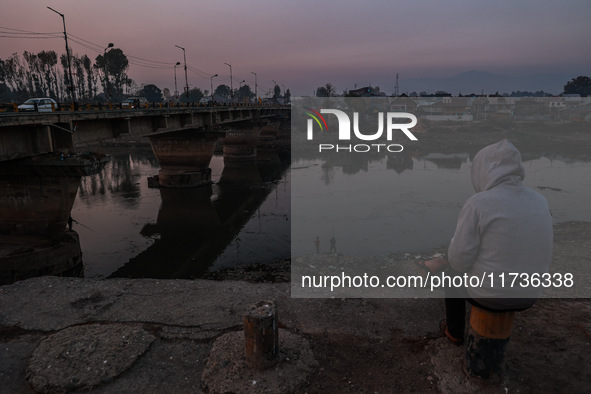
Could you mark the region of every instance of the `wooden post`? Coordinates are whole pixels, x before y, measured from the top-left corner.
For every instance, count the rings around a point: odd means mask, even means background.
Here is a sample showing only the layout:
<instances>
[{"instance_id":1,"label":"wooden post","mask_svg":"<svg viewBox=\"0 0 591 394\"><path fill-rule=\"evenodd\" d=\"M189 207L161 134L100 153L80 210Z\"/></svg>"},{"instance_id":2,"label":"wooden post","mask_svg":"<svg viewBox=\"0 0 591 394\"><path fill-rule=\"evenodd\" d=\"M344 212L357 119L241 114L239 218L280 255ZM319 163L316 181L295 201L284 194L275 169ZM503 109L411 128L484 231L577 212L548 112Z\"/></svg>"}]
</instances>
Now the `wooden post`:
<instances>
[{"instance_id":1,"label":"wooden post","mask_svg":"<svg viewBox=\"0 0 591 394\"><path fill-rule=\"evenodd\" d=\"M259 301L244 317L244 327L245 345L246 363L249 367L260 370L266 369L272 367L277 364L279 354L278 343L279 341L278 334L277 313L274 301Z\"/></svg>"},{"instance_id":2,"label":"wooden post","mask_svg":"<svg viewBox=\"0 0 591 394\"><path fill-rule=\"evenodd\" d=\"M513 324L515 312L493 312L472 306L470 320L470 326L468 334L466 352L466 369L470 375L483 378L488 378L492 376L496 376L500 377L504 363L504 358L505 350L509 342Z\"/></svg>"}]
</instances>

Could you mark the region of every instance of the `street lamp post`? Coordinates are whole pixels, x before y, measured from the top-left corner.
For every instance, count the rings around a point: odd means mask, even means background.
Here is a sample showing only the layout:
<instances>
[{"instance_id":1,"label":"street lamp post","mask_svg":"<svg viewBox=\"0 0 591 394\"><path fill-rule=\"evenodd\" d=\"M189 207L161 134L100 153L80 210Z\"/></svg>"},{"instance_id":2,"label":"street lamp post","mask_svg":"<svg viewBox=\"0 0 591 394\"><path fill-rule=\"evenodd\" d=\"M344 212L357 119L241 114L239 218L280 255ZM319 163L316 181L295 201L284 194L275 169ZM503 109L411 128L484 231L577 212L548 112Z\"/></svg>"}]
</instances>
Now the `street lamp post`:
<instances>
[{"instance_id":1,"label":"street lamp post","mask_svg":"<svg viewBox=\"0 0 591 394\"><path fill-rule=\"evenodd\" d=\"M186 55L185 48L175 45L175 47L182 49L184 58L184 66L186 85L185 89L186 91L187 100L188 102L189 92L188 81L187 74Z\"/></svg>"},{"instance_id":2,"label":"street lamp post","mask_svg":"<svg viewBox=\"0 0 591 394\"><path fill-rule=\"evenodd\" d=\"M255 75L255 100L258 100L257 87L257 74L253 72L250 72Z\"/></svg>"},{"instance_id":3,"label":"street lamp post","mask_svg":"<svg viewBox=\"0 0 591 394\"><path fill-rule=\"evenodd\" d=\"M214 97L213 86L213 78L218 76L218 74L216 74L210 77L211 100L213 104Z\"/></svg>"},{"instance_id":4,"label":"street lamp post","mask_svg":"<svg viewBox=\"0 0 591 394\"><path fill-rule=\"evenodd\" d=\"M108 49L114 47L114 43L109 43L107 47L104 50L103 60L104 62L105 85L106 90L105 95L109 94L109 101L111 100L110 87L110 80L108 74L107 64L106 53Z\"/></svg>"},{"instance_id":5,"label":"street lamp post","mask_svg":"<svg viewBox=\"0 0 591 394\"><path fill-rule=\"evenodd\" d=\"M245 80L241 80L239 84L238 97L240 101L243 101L243 95L241 91L240 90L242 86L242 84L246 82Z\"/></svg>"},{"instance_id":6,"label":"street lamp post","mask_svg":"<svg viewBox=\"0 0 591 394\"><path fill-rule=\"evenodd\" d=\"M230 70L230 74L231 92L231 100L233 103L233 92L232 75L232 66L229 64L227 63L223 63L229 66Z\"/></svg>"},{"instance_id":7,"label":"street lamp post","mask_svg":"<svg viewBox=\"0 0 591 394\"><path fill-rule=\"evenodd\" d=\"M180 66L180 62L177 62L174 67L175 86L175 96L177 103L178 101L178 97L179 99L177 84L176 68L179 64Z\"/></svg>"},{"instance_id":8,"label":"street lamp post","mask_svg":"<svg viewBox=\"0 0 591 394\"><path fill-rule=\"evenodd\" d=\"M61 16L63 21L64 33L65 42L67 59L68 63L69 78L70 82L70 88L72 103L74 104L76 100L75 99L74 85L72 77L71 65L70 54L68 44L66 28L65 22L65 18L64 14L61 13L50 7L46 7Z\"/></svg>"}]
</instances>

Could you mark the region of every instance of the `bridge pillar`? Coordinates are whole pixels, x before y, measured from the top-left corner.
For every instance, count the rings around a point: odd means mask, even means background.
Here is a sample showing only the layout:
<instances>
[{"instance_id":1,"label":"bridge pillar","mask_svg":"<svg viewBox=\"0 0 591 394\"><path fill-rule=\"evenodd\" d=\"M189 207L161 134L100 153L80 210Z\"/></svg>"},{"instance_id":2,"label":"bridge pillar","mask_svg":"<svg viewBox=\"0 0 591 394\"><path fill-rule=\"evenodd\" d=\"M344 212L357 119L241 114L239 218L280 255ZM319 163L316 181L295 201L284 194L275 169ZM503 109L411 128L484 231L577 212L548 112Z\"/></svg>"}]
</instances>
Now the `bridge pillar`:
<instances>
[{"instance_id":1,"label":"bridge pillar","mask_svg":"<svg viewBox=\"0 0 591 394\"><path fill-rule=\"evenodd\" d=\"M157 134L149 136L151 146L161 168L158 177L158 182L161 187L194 187L211 184L211 170L209 166L220 133L184 129L177 131Z\"/></svg>"},{"instance_id":2,"label":"bridge pillar","mask_svg":"<svg viewBox=\"0 0 591 394\"><path fill-rule=\"evenodd\" d=\"M261 131L259 139L261 141L273 141L277 139L279 131L280 123L280 121L268 121L261 129Z\"/></svg>"},{"instance_id":3,"label":"bridge pillar","mask_svg":"<svg viewBox=\"0 0 591 394\"><path fill-rule=\"evenodd\" d=\"M240 128L236 127L226 132L226 136L222 139L224 160L255 160L257 156L257 144L259 136L261 132L261 124L251 124L249 126Z\"/></svg>"}]
</instances>

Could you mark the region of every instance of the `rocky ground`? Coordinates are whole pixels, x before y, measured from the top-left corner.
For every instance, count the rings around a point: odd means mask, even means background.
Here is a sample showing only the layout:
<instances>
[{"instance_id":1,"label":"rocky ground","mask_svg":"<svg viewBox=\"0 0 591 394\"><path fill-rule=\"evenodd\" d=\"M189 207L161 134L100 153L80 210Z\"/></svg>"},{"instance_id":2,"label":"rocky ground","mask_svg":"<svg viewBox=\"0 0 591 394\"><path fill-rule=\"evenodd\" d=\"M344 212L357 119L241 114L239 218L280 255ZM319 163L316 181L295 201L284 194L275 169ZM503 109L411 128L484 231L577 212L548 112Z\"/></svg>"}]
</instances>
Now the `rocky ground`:
<instances>
[{"instance_id":1,"label":"rocky ground","mask_svg":"<svg viewBox=\"0 0 591 394\"><path fill-rule=\"evenodd\" d=\"M464 348L452 345L439 335L437 325L444 313L441 299L299 299L290 297L290 283L286 281L289 265L284 260L272 268L259 266L238 268L219 275L218 280L186 280L120 279L100 280L48 277L30 279L0 288L0 393L16 393L73 391L158 393L165 392L198 392L216 388L211 383L206 387L203 378L214 367L219 369L237 362L239 355L222 349L240 349L242 345L228 335L241 339L242 315L259 300L273 299L278 303L280 332L286 340L283 359L276 368L263 373L248 371L235 367L236 374L226 376L237 392L278 392L315 393L338 392L372 393L409 392L459 393L486 392L494 393L587 392L591 378L591 302L587 299L546 299L517 315L508 349L504 379L499 382L489 382L467 377L463 371ZM554 263L570 262L587 263L591 250L591 223L573 222L556 226ZM313 357L301 352L305 348L311 350ZM229 346L220 346L223 341L233 341Z\"/></svg>"}]
</instances>

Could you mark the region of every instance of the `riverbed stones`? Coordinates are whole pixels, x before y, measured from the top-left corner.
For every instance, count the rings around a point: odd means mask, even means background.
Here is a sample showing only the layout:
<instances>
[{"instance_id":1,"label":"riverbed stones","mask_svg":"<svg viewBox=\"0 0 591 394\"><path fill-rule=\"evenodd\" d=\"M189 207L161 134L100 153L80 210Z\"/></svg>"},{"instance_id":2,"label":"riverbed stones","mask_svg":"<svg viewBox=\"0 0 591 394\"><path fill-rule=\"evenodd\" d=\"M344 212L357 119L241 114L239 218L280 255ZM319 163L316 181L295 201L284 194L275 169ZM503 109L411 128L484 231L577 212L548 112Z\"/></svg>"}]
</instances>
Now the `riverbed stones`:
<instances>
[{"instance_id":1,"label":"riverbed stones","mask_svg":"<svg viewBox=\"0 0 591 394\"><path fill-rule=\"evenodd\" d=\"M141 328L136 326L120 324L93 324L66 328L44 339L32 354L27 370L26 379L30 386L37 392L45 393L66 392L76 390L88 390L100 384L111 381L133 365L136 360L148 350L155 337Z\"/></svg>"},{"instance_id":2,"label":"riverbed stones","mask_svg":"<svg viewBox=\"0 0 591 394\"><path fill-rule=\"evenodd\" d=\"M244 345L244 335L243 331L227 333L219 337L213 345L206 365L202 375L202 383L203 389L210 393L268 393L291 392L305 383L312 370L318 366L317 362L307 340L280 328L279 333L279 360L275 367L263 370L253 369L246 365Z\"/></svg>"}]
</instances>

